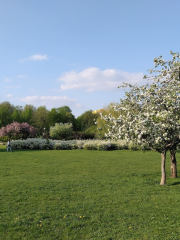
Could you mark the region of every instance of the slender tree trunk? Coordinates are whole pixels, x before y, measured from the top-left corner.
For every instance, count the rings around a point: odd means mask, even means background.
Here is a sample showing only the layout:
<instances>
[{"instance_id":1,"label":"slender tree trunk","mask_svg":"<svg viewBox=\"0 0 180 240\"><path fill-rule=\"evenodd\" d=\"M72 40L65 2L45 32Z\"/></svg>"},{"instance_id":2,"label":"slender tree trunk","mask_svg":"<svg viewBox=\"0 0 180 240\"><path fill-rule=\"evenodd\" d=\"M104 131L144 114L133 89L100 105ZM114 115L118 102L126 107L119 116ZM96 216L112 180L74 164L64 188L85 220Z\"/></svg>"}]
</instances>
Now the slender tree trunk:
<instances>
[{"instance_id":1,"label":"slender tree trunk","mask_svg":"<svg viewBox=\"0 0 180 240\"><path fill-rule=\"evenodd\" d=\"M166 152L162 153L161 154L161 159L162 157L161 164L161 180L160 185L162 185L166 184L166 177L165 166L166 156Z\"/></svg>"},{"instance_id":2,"label":"slender tree trunk","mask_svg":"<svg viewBox=\"0 0 180 240\"><path fill-rule=\"evenodd\" d=\"M177 178L177 165L176 158L175 154L176 154L175 150L170 150L171 165L171 177L173 178Z\"/></svg>"}]
</instances>

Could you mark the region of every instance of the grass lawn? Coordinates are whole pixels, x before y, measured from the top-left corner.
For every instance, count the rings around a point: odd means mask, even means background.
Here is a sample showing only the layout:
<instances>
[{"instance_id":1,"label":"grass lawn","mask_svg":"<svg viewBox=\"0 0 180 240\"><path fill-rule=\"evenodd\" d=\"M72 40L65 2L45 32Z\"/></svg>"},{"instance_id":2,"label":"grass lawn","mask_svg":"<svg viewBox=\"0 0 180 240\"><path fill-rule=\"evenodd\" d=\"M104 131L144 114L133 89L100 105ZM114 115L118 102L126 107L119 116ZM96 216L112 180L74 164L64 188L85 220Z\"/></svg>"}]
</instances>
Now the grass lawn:
<instances>
[{"instance_id":1,"label":"grass lawn","mask_svg":"<svg viewBox=\"0 0 180 240\"><path fill-rule=\"evenodd\" d=\"M154 152L148 151L144 153L137 151L122 150L120 151L108 151L66 150L58 151L54 150L50 151L38 150L34 151L16 150L12 153L7 153L4 145L0 147L0 239L5 240L35 239L52 240L59 239L66 240L78 240L101 239L105 240L116 239L140 239L156 239L160 240L173 239L171 240L180 239L180 178L172 179L169 177L170 173L170 158L167 154L167 186L162 186L159 185L161 175L160 171L161 159L160 154ZM180 154L177 154L177 161L179 160Z\"/></svg>"}]
</instances>

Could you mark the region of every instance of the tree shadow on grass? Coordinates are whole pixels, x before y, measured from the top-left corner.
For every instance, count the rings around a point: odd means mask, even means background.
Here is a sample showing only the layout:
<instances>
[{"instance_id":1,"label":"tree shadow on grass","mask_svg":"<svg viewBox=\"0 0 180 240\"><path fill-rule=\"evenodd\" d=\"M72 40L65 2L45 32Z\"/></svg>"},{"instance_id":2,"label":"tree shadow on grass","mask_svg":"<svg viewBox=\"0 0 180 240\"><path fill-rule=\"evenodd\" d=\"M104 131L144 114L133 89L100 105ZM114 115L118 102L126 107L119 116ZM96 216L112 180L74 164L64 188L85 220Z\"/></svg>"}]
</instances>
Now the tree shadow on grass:
<instances>
[{"instance_id":1,"label":"tree shadow on grass","mask_svg":"<svg viewBox=\"0 0 180 240\"><path fill-rule=\"evenodd\" d=\"M7 152L7 150L5 149L0 148L0 152Z\"/></svg>"},{"instance_id":2,"label":"tree shadow on grass","mask_svg":"<svg viewBox=\"0 0 180 240\"><path fill-rule=\"evenodd\" d=\"M39 149L12 149L13 152L19 152L32 151L43 151ZM1 146L0 150L0 154L2 152L7 152L7 149L6 148L2 148ZM10 150L9 151L10 153Z\"/></svg>"},{"instance_id":3,"label":"tree shadow on grass","mask_svg":"<svg viewBox=\"0 0 180 240\"><path fill-rule=\"evenodd\" d=\"M176 183L172 183L171 185L180 185L180 182L174 182Z\"/></svg>"},{"instance_id":4,"label":"tree shadow on grass","mask_svg":"<svg viewBox=\"0 0 180 240\"><path fill-rule=\"evenodd\" d=\"M40 149L12 149L13 152L25 152L32 151L30 152L37 151L43 151Z\"/></svg>"}]
</instances>

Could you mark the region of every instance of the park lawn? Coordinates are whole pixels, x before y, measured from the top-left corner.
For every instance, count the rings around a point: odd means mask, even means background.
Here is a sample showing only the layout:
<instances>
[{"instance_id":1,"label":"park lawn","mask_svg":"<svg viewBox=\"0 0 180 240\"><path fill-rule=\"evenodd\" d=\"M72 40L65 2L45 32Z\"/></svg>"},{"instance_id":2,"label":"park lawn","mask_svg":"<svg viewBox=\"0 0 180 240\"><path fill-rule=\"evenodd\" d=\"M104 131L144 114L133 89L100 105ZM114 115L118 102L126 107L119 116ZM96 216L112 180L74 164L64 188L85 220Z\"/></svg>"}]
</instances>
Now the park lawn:
<instances>
[{"instance_id":1,"label":"park lawn","mask_svg":"<svg viewBox=\"0 0 180 240\"><path fill-rule=\"evenodd\" d=\"M167 154L167 185L163 186L159 185L161 175L160 171L161 159L160 154L150 151L143 153L139 151L122 150L116 151L59 150L16 150L12 153L7 153L4 145L0 147L0 235L0 239L6 240L35 239L51 240L58 239L66 240L107 239L126 239L149 239L179 239L180 233L180 178L172 179L169 177L170 173L170 158ZM179 160L180 154L177 154L177 161Z\"/></svg>"}]
</instances>

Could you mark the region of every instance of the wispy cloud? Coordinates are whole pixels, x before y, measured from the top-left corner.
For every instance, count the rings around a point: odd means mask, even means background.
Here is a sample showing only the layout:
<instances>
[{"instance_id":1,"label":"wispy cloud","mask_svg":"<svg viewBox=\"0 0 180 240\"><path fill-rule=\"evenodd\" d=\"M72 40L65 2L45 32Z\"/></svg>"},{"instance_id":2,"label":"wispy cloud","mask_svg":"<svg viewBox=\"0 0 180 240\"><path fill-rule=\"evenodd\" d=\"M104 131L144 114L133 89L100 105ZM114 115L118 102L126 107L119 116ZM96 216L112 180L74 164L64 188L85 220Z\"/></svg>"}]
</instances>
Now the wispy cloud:
<instances>
[{"instance_id":1,"label":"wispy cloud","mask_svg":"<svg viewBox=\"0 0 180 240\"><path fill-rule=\"evenodd\" d=\"M28 61L28 60L35 61L39 61L48 60L48 58L46 54L42 55L40 54L37 54L33 55L27 58L25 58L19 61L21 62Z\"/></svg>"},{"instance_id":2,"label":"wispy cloud","mask_svg":"<svg viewBox=\"0 0 180 240\"><path fill-rule=\"evenodd\" d=\"M111 69L101 70L98 68L95 67L91 68L87 68L80 72L72 71L63 73L57 81L61 81L60 90L79 89L84 89L87 91L105 90L106 91L113 90L117 89L118 86L122 84L122 82L126 82L134 84L137 83L142 83L143 81L143 73L131 73L119 70Z\"/></svg>"},{"instance_id":3,"label":"wispy cloud","mask_svg":"<svg viewBox=\"0 0 180 240\"><path fill-rule=\"evenodd\" d=\"M12 80L10 79L5 77L4 79L6 82L10 82Z\"/></svg>"},{"instance_id":4,"label":"wispy cloud","mask_svg":"<svg viewBox=\"0 0 180 240\"><path fill-rule=\"evenodd\" d=\"M79 109L84 107L84 105L83 104L79 104L79 103L75 105L77 109L78 107Z\"/></svg>"},{"instance_id":5,"label":"wispy cloud","mask_svg":"<svg viewBox=\"0 0 180 240\"><path fill-rule=\"evenodd\" d=\"M11 98L14 96L11 94L7 94L6 97Z\"/></svg>"},{"instance_id":6,"label":"wispy cloud","mask_svg":"<svg viewBox=\"0 0 180 240\"><path fill-rule=\"evenodd\" d=\"M72 99L66 96L28 96L24 98L19 99L21 100L19 101L24 102L28 104L32 104L36 106L42 106L42 105L47 107L48 108L60 107L65 105L72 106L79 107L79 105L77 103L77 99Z\"/></svg>"},{"instance_id":7,"label":"wispy cloud","mask_svg":"<svg viewBox=\"0 0 180 240\"><path fill-rule=\"evenodd\" d=\"M4 88L20 88L22 86L4 86Z\"/></svg>"},{"instance_id":8,"label":"wispy cloud","mask_svg":"<svg viewBox=\"0 0 180 240\"><path fill-rule=\"evenodd\" d=\"M26 75L18 75L17 78L26 78Z\"/></svg>"}]
</instances>

